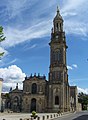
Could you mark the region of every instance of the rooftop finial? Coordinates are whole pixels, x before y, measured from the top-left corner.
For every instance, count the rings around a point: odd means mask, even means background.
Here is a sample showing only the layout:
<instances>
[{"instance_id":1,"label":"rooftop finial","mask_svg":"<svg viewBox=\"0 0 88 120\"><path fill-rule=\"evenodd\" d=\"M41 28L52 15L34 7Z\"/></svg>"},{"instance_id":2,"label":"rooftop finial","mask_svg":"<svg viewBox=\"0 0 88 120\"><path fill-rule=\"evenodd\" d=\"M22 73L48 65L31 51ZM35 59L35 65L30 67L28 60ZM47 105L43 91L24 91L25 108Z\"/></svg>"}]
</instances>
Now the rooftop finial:
<instances>
[{"instance_id":1,"label":"rooftop finial","mask_svg":"<svg viewBox=\"0 0 88 120\"><path fill-rule=\"evenodd\" d=\"M16 85L16 89L18 89L18 82Z\"/></svg>"},{"instance_id":2,"label":"rooftop finial","mask_svg":"<svg viewBox=\"0 0 88 120\"><path fill-rule=\"evenodd\" d=\"M59 6L57 6L57 16L60 16Z\"/></svg>"},{"instance_id":3,"label":"rooftop finial","mask_svg":"<svg viewBox=\"0 0 88 120\"><path fill-rule=\"evenodd\" d=\"M57 6L57 12L59 12L59 6Z\"/></svg>"},{"instance_id":4,"label":"rooftop finial","mask_svg":"<svg viewBox=\"0 0 88 120\"><path fill-rule=\"evenodd\" d=\"M58 12L59 8L57 5L57 10Z\"/></svg>"},{"instance_id":5,"label":"rooftop finial","mask_svg":"<svg viewBox=\"0 0 88 120\"><path fill-rule=\"evenodd\" d=\"M34 77L36 77L36 73L34 73Z\"/></svg>"},{"instance_id":6,"label":"rooftop finial","mask_svg":"<svg viewBox=\"0 0 88 120\"><path fill-rule=\"evenodd\" d=\"M11 92L12 91L12 87L11 86L9 91Z\"/></svg>"},{"instance_id":7,"label":"rooftop finial","mask_svg":"<svg viewBox=\"0 0 88 120\"><path fill-rule=\"evenodd\" d=\"M32 72L30 76L32 79Z\"/></svg>"}]
</instances>

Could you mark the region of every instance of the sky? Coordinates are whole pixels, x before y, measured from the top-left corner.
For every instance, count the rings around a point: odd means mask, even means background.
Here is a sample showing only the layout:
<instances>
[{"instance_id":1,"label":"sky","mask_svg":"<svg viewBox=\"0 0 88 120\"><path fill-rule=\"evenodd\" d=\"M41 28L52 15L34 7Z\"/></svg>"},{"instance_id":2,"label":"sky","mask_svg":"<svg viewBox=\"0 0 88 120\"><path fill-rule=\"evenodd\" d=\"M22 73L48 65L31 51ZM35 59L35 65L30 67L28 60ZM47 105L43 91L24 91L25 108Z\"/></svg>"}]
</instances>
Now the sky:
<instances>
[{"instance_id":1,"label":"sky","mask_svg":"<svg viewBox=\"0 0 88 120\"><path fill-rule=\"evenodd\" d=\"M88 94L88 0L43 0L45 1L37 0L0 0L0 26L3 26L4 30L4 35L6 36L6 40L1 43L0 44L0 52L4 51L5 52L4 56L0 59L0 77L4 79L3 84L3 92L9 92L11 86L14 90L16 83L19 83L19 89L22 89L22 81L24 80L25 76L30 76L31 72L34 76L35 72L36 74L40 73L40 75L44 75L45 74L48 81L49 66L50 64L50 49L48 44L50 41L51 29L53 25L53 20L56 14L56 10L57 6L58 5L60 9L60 12L64 20L64 29L66 36L66 41L68 46L67 53L67 64L69 79L69 84L72 85L77 85L78 89L79 92L83 92L87 94Z\"/></svg>"}]
</instances>

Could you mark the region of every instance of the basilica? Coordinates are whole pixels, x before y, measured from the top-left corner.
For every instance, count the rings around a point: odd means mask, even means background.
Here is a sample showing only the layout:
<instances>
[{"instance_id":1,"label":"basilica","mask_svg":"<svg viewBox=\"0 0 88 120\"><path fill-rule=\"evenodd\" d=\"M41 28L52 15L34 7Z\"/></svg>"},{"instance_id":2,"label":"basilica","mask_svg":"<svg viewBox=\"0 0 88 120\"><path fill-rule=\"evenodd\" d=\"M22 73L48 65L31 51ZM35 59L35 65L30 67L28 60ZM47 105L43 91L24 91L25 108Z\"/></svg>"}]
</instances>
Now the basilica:
<instances>
[{"instance_id":1,"label":"basilica","mask_svg":"<svg viewBox=\"0 0 88 120\"><path fill-rule=\"evenodd\" d=\"M46 76L40 76L40 74L36 75L36 74L25 77L24 81L23 82L23 90L20 90L18 84L17 84L15 89L10 90L9 95L9 102L7 99L7 107L13 111L16 112L27 112L29 113L33 111L40 112L56 112L61 111L59 112L76 111L77 109L77 99L78 101L77 94L77 87L75 86L70 86L68 80L68 73L66 57L66 52L68 47L66 43L65 31L63 29L63 19L58 8L57 9L56 16L54 17L53 22L53 27L51 31L51 39L49 43L50 51L50 59L49 74L48 80L46 80Z\"/></svg>"}]
</instances>

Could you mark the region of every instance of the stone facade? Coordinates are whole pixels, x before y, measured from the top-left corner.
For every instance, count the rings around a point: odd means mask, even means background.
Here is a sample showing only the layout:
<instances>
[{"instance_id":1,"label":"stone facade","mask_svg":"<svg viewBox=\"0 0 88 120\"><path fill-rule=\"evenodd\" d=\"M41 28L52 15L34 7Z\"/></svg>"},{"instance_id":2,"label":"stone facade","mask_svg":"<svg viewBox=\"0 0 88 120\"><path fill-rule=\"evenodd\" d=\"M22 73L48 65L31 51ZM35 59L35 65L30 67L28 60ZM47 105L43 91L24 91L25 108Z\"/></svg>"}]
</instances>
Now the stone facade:
<instances>
[{"instance_id":1,"label":"stone facade","mask_svg":"<svg viewBox=\"0 0 88 120\"><path fill-rule=\"evenodd\" d=\"M49 76L49 80L47 81L45 76L36 75L36 73L34 76L26 77L24 81L23 82L23 90L19 90L17 85L15 90L11 90L9 94L10 100L10 104L9 108L14 111L27 112L32 112L33 110L39 112L66 112L72 110L76 110L77 98L77 89L74 85L73 87L69 86L68 79L67 67L66 56L66 52L67 48L66 41L65 33L63 29L63 19L58 8L57 9L57 13L53 21L53 26L51 34L51 39L49 44L50 48L50 59ZM72 102L74 102L74 106ZM74 101L70 101L73 100L74 98ZM73 106L71 106L72 104Z\"/></svg>"},{"instance_id":2,"label":"stone facade","mask_svg":"<svg viewBox=\"0 0 88 120\"><path fill-rule=\"evenodd\" d=\"M22 110L25 112L32 112L33 110L39 112L44 112L46 110L47 104L47 100L46 102L47 98L47 82L45 76L39 76L39 75L37 76L36 75L32 76L28 77L30 78L26 77L24 82L23 83L23 105L22 103L23 107Z\"/></svg>"},{"instance_id":3,"label":"stone facade","mask_svg":"<svg viewBox=\"0 0 88 120\"><path fill-rule=\"evenodd\" d=\"M2 84L3 80L4 79L0 78L0 112L1 110L1 98L2 88Z\"/></svg>"},{"instance_id":4,"label":"stone facade","mask_svg":"<svg viewBox=\"0 0 88 120\"><path fill-rule=\"evenodd\" d=\"M78 107L78 99L77 86L70 86L70 107L71 111L77 111Z\"/></svg>"}]
</instances>

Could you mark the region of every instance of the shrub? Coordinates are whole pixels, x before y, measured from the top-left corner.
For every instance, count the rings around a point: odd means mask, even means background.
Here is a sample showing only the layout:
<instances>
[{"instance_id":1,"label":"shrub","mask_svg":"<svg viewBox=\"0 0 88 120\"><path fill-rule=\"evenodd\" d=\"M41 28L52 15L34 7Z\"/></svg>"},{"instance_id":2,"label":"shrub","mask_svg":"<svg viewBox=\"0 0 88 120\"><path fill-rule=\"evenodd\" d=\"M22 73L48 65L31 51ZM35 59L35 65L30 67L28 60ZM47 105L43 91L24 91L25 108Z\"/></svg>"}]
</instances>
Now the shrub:
<instances>
[{"instance_id":1,"label":"shrub","mask_svg":"<svg viewBox=\"0 0 88 120\"><path fill-rule=\"evenodd\" d=\"M32 111L32 113L31 117L34 117L35 120L37 116L38 117L39 116L35 114L38 114L34 111Z\"/></svg>"}]
</instances>

